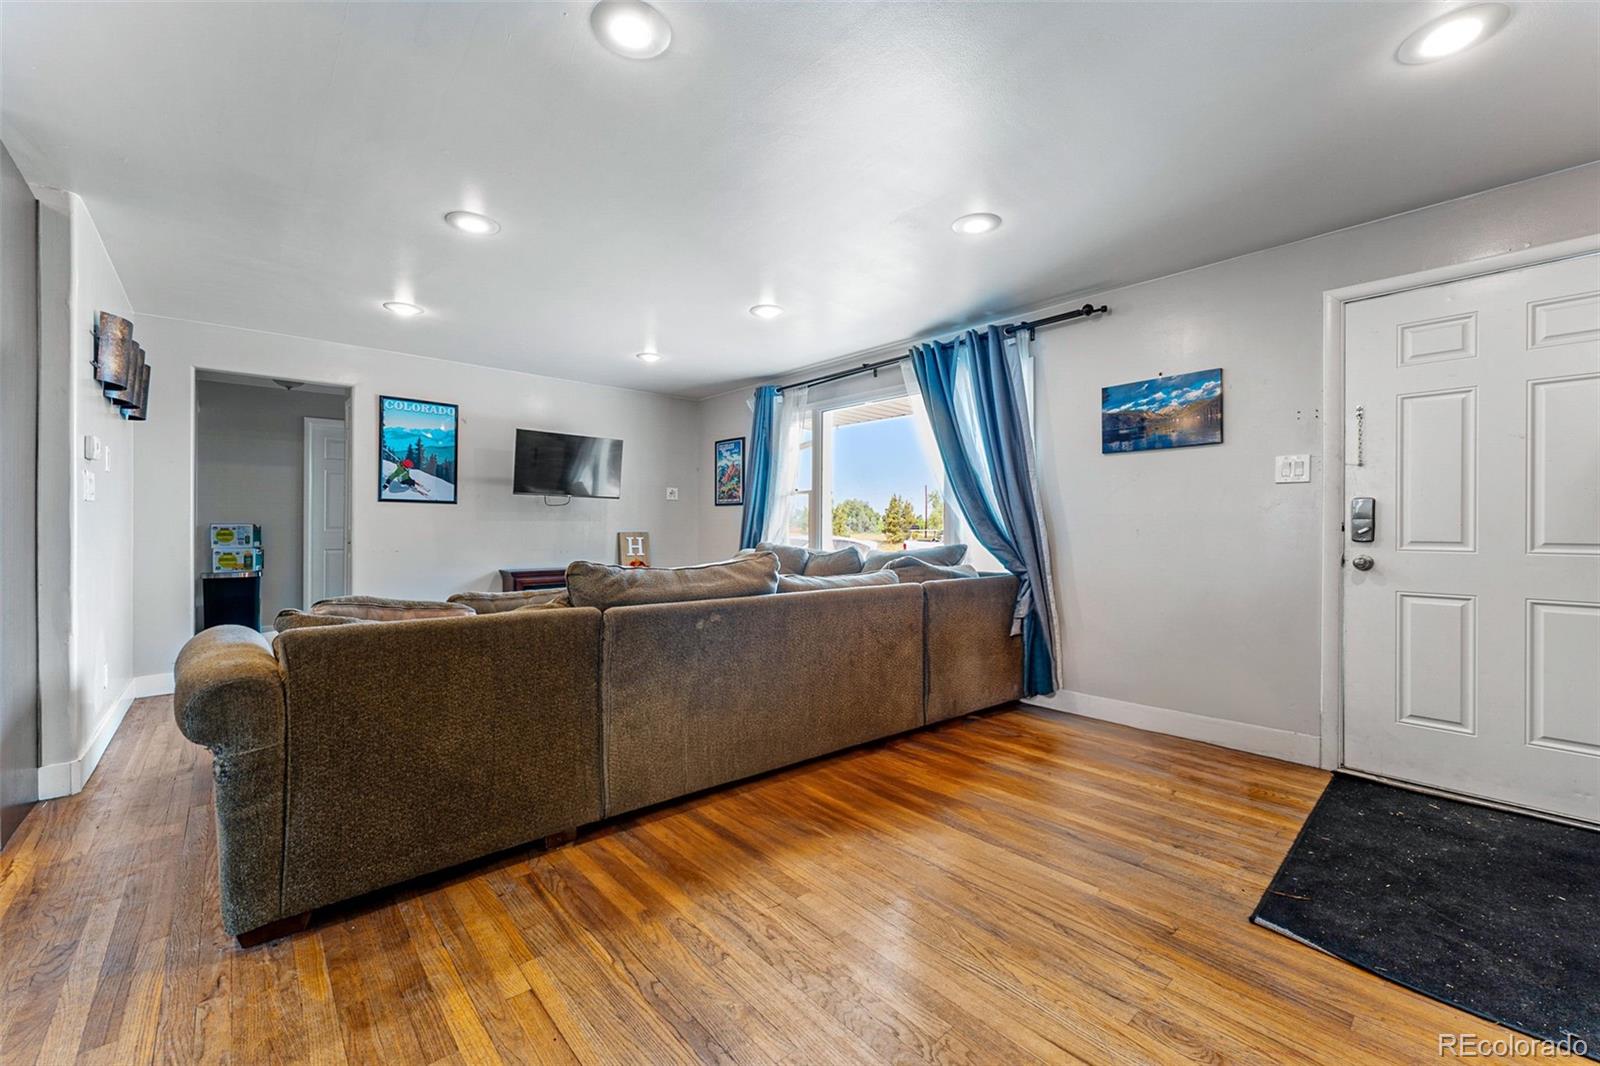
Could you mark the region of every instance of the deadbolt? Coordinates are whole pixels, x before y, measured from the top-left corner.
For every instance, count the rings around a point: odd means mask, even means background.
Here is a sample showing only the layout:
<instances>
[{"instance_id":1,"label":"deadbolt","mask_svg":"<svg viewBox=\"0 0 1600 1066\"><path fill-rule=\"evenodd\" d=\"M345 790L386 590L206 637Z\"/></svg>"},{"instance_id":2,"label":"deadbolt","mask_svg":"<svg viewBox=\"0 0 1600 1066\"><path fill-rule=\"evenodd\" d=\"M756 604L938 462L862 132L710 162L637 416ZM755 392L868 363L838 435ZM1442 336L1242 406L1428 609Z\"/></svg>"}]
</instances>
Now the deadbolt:
<instances>
[{"instance_id":1,"label":"deadbolt","mask_svg":"<svg viewBox=\"0 0 1600 1066\"><path fill-rule=\"evenodd\" d=\"M1365 572L1372 570L1375 564L1374 560L1370 555L1356 555L1352 560L1352 565L1356 570Z\"/></svg>"}]
</instances>

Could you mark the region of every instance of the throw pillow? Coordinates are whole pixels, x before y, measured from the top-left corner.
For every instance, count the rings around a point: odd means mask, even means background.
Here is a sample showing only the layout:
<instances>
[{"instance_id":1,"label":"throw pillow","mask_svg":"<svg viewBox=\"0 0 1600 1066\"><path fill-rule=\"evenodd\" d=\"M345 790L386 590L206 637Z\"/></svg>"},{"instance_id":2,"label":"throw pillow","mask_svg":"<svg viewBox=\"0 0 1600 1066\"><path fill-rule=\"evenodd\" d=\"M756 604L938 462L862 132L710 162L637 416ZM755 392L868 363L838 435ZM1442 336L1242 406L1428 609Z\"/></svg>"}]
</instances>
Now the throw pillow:
<instances>
[{"instance_id":1,"label":"throw pillow","mask_svg":"<svg viewBox=\"0 0 1600 1066\"><path fill-rule=\"evenodd\" d=\"M300 628L309 628L357 623L361 623L368 620L343 615L313 614L294 609L284 609L279 612L274 621L273 628L278 634Z\"/></svg>"},{"instance_id":2,"label":"throw pillow","mask_svg":"<svg viewBox=\"0 0 1600 1066\"><path fill-rule=\"evenodd\" d=\"M801 573L807 576L831 576L849 574L856 574L862 572L865 554L860 547L852 544L830 552L812 552Z\"/></svg>"},{"instance_id":3,"label":"throw pillow","mask_svg":"<svg viewBox=\"0 0 1600 1066\"><path fill-rule=\"evenodd\" d=\"M882 551L869 552L862 567L863 572L870 572L884 568L892 559L913 558L938 566L953 566L961 563L967 553L967 546L963 544L944 545L940 544L923 547Z\"/></svg>"},{"instance_id":4,"label":"throw pillow","mask_svg":"<svg viewBox=\"0 0 1600 1066\"><path fill-rule=\"evenodd\" d=\"M477 614L491 614L518 609L527 606L545 603L564 595L564 589L546 589L506 592L472 592L452 594L447 602L467 605Z\"/></svg>"},{"instance_id":5,"label":"throw pillow","mask_svg":"<svg viewBox=\"0 0 1600 1066\"><path fill-rule=\"evenodd\" d=\"M967 565L943 566L933 564L918 558L906 557L890 561L885 567L883 571L894 573L901 582L922 582L958 578L974 578L980 576L974 567Z\"/></svg>"},{"instance_id":6,"label":"throw pillow","mask_svg":"<svg viewBox=\"0 0 1600 1066\"><path fill-rule=\"evenodd\" d=\"M410 600L365 596L348 596L322 600L312 605L310 613L314 615L333 615L375 621L387 621L441 617L469 616L476 613L473 608L463 603L420 600Z\"/></svg>"},{"instance_id":7,"label":"throw pillow","mask_svg":"<svg viewBox=\"0 0 1600 1066\"><path fill-rule=\"evenodd\" d=\"M870 574L854 573L816 576L810 575L779 575L778 588L779 593L822 590L853 587L898 584L899 578L893 570L885 569Z\"/></svg>"},{"instance_id":8,"label":"throw pillow","mask_svg":"<svg viewBox=\"0 0 1600 1066\"><path fill-rule=\"evenodd\" d=\"M729 598L771 594L777 591L779 562L774 552L760 552L722 562L681 568L628 567L588 562L573 562L566 570L567 594L573 606L605 609L622 606Z\"/></svg>"},{"instance_id":9,"label":"throw pillow","mask_svg":"<svg viewBox=\"0 0 1600 1066\"><path fill-rule=\"evenodd\" d=\"M753 549L741 550L739 557L762 552L770 552L778 557L779 573L802 574L812 553L805 547L771 542L762 542Z\"/></svg>"}]
</instances>

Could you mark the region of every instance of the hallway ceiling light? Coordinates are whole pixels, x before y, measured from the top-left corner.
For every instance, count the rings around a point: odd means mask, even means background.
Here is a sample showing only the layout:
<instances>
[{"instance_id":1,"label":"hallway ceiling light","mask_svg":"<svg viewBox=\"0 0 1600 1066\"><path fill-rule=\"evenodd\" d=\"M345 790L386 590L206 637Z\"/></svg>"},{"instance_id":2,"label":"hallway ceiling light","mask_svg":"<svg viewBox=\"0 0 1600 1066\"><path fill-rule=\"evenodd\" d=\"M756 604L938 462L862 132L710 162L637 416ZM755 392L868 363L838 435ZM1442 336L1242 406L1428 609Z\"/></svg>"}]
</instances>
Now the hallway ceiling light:
<instances>
[{"instance_id":1,"label":"hallway ceiling light","mask_svg":"<svg viewBox=\"0 0 1600 1066\"><path fill-rule=\"evenodd\" d=\"M748 312L756 317L765 320L775 319L784 313L783 308L773 304L759 304L751 307Z\"/></svg>"},{"instance_id":2,"label":"hallway ceiling light","mask_svg":"<svg viewBox=\"0 0 1600 1066\"><path fill-rule=\"evenodd\" d=\"M636 358L645 363L652 364L660 361L662 357L657 353L653 351L643 351L636 354Z\"/></svg>"},{"instance_id":3,"label":"hallway ceiling light","mask_svg":"<svg viewBox=\"0 0 1600 1066\"><path fill-rule=\"evenodd\" d=\"M1396 54L1397 61L1410 65L1424 64L1456 54L1486 39L1499 29L1510 16L1509 8L1499 3L1485 3L1460 8L1428 23L1409 36L1401 45Z\"/></svg>"},{"instance_id":4,"label":"hallway ceiling light","mask_svg":"<svg viewBox=\"0 0 1600 1066\"><path fill-rule=\"evenodd\" d=\"M424 313L424 309L417 305L402 301L390 301L382 303L384 308L394 314L401 317L415 317Z\"/></svg>"},{"instance_id":5,"label":"hallway ceiling light","mask_svg":"<svg viewBox=\"0 0 1600 1066\"><path fill-rule=\"evenodd\" d=\"M961 216L954 221L951 228L956 232L965 235L977 235L991 232L1001 226L1002 220L997 214L983 212Z\"/></svg>"},{"instance_id":6,"label":"hallway ceiling light","mask_svg":"<svg viewBox=\"0 0 1600 1066\"><path fill-rule=\"evenodd\" d=\"M501 228L498 222L491 218L471 211L457 210L447 213L444 217L446 222L462 232L474 235L491 235L497 233Z\"/></svg>"},{"instance_id":7,"label":"hallway ceiling light","mask_svg":"<svg viewBox=\"0 0 1600 1066\"><path fill-rule=\"evenodd\" d=\"M603 45L616 54L631 59L651 59L667 51L672 35L671 27L658 10L642 0L602 0L592 10L590 20L592 30Z\"/></svg>"}]
</instances>

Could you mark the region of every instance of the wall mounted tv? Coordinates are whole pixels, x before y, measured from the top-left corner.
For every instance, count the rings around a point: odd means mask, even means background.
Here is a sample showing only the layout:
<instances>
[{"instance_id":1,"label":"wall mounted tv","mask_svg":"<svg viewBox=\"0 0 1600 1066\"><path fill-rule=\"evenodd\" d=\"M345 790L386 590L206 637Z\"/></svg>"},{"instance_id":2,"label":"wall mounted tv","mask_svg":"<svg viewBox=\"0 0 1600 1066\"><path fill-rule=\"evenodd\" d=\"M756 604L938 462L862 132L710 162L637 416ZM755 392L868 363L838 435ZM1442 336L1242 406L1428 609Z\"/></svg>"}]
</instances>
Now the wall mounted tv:
<instances>
[{"instance_id":1,"label":"wall mounted tv","mask_svg":"<svg viewBox=\"0 0 1600 1066\"><path fill-rule=\"evenodd\" d=\"M536 430L517 429L516 436L513 491L517 494L603 498L620 498L623 441Z\"/></svg>"}]
</instances>

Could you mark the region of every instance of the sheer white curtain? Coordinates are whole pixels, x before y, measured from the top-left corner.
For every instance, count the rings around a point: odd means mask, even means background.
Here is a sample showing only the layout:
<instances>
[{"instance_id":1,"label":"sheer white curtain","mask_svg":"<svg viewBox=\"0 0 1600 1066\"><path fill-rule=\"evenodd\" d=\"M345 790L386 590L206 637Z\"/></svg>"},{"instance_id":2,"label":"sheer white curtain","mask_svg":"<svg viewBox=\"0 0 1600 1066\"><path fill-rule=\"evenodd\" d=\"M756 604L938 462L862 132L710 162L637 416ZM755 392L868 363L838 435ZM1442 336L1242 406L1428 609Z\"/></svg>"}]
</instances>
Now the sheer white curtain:
<instances>
[{"instance_id":1,"label":"sheer white curtain","mask_svg":"<svg viewBox=\"0 0 1600 1066\"><path fill-rule=\"evenodd\" d=\"M786 542L791 503L800 472L800 449L807 410L809 388L802 386L785 387L781 394L775 430L775 440L777 461L771 486L762 541L781 543Z\"/></svg>"}]
</instances>

